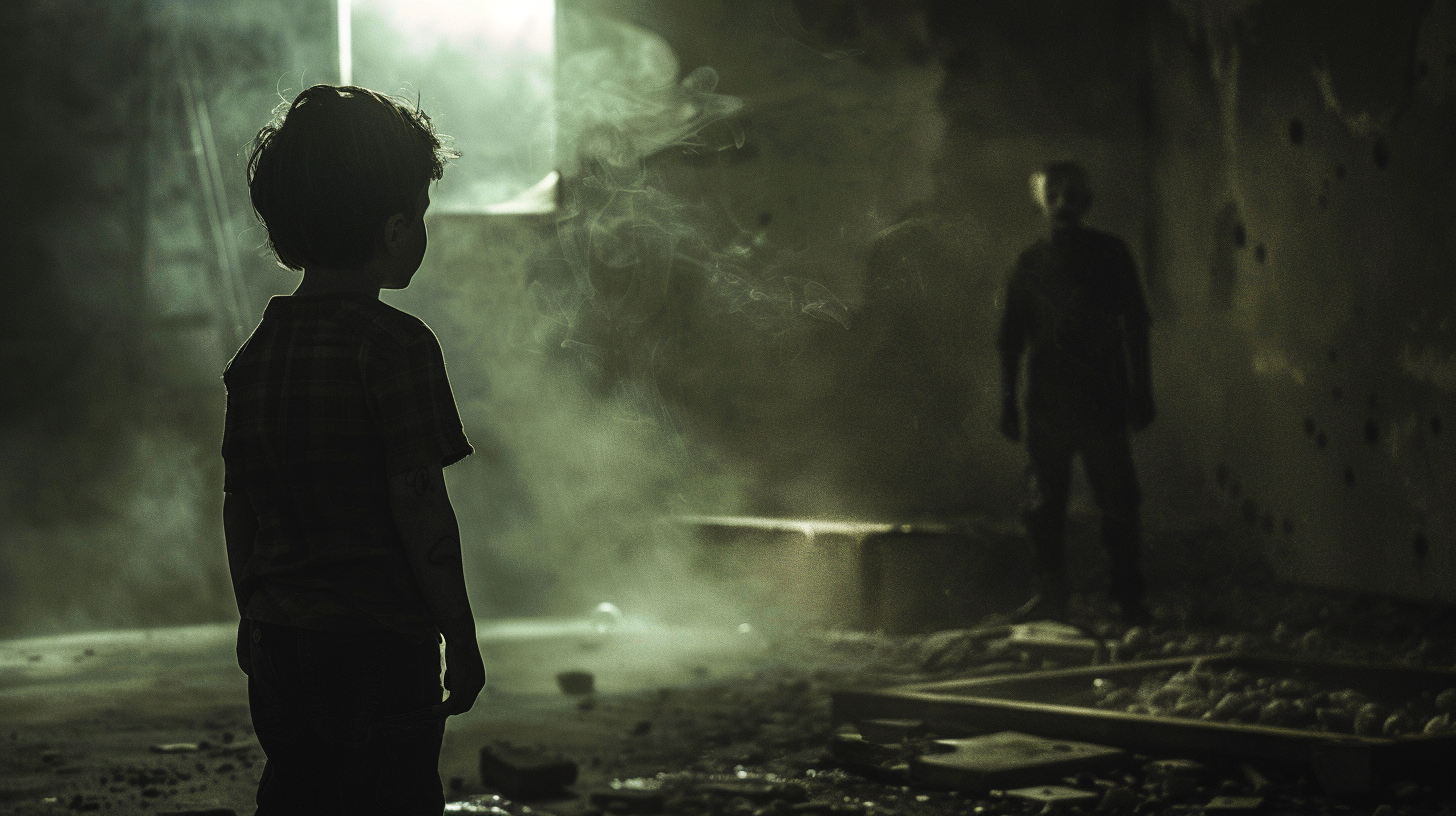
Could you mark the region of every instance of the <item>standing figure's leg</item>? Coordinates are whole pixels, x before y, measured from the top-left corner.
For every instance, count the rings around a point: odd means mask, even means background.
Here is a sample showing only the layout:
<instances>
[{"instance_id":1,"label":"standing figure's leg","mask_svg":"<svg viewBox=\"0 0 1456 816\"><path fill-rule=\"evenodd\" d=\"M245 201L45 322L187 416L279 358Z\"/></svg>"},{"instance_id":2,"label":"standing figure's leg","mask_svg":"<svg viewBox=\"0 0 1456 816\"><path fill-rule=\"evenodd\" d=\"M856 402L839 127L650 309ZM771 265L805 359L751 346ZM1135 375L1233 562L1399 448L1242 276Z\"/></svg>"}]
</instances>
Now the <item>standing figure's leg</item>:
<instances>
[{"instance_id":1,"label":"standing figure's leg","mask_svg":"<svg viewBox=\"0 0 1456 816\"><path fill-rule=\"evenodd\" d=\"M1032 478L1031 495L1022 516L1034 549L1036 586L1042 598L1036 613L1053 618L1065 617L1068 593L1064 569L1065 533L1074 446L1066 429L1028 412L1027 444Z\"/></svg>"},{"instance_id":2,"label":"standing figure's leg","mask_svg":"<svg viewBox=\"0 0 1456 816\"><path fill-rule=\"evenodd\" d=\"M1110 595L1118 604L1125 620L1141 623L1149 617L1144 605L1145 583L1139 563L1142 540L1140 517L1141 493L1132 458L1128 436L1123 430L1094 435L1083 444L1081 451L1089 482L1102 517L1102 539L1110 560Z\"/></svg>"}]
</instances>

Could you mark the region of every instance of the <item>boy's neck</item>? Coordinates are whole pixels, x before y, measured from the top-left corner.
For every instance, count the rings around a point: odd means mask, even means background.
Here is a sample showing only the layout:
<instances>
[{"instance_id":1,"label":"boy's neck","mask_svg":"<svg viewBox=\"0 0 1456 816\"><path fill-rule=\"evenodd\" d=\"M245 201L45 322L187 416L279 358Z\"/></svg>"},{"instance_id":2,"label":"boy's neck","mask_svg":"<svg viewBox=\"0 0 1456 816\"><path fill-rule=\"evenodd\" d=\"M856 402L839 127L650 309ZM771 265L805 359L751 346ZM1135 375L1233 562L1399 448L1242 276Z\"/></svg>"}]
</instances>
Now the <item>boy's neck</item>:
<instances>
[{"instance_id":1,"label":"boy's neck","mask_svg":"<svg viewBox=\"0 0 1456 816\"><path fill-rule=\"evenodd\" d=\"M341 270L313 267L309 267L304 270L303 278L292 295L297 296L306 296L351 293L363 294L377 299L381 288L377 276L367 267L359 269Z\"/></svg>"}]
</instances>

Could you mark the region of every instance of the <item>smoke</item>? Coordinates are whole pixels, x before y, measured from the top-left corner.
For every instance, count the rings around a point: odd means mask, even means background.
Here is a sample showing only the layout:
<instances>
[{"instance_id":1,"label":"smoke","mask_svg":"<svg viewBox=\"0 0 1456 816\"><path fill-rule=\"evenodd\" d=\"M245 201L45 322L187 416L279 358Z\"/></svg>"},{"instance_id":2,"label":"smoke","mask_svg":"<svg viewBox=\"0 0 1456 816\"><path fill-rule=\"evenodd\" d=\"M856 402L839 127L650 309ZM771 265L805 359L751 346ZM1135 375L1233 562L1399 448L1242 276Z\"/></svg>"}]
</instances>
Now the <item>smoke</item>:
<instances>
[{"instance_id":1,"label":"smoke","mask_svg":"<svg viewBox=\"0 0 1456 816\"><path fill-rule=\"evenodd\" d=\"M565 203L551 226L536 230L529 220L437 220L429 256L415 286L389 299L424 316L442 337L458 402L477 454L446 472L460 519L478 615L586 612L605 600L633 614L734 624L742 620L732 590L699 576L696 545L684 527L661 522L674 513L735 512L741 508L741 479L714 449L694 443L660 376L681 369L680 349L674 341L684 311L736 315L750 331L804 307L784 285L773 291L755 280L752 235L740 234L721 246L703 222L705 214L668 192L647 166L662 151L735 150L733 127L707 137L705 129L729 121L743 103L715 92L717 75L701 67L680 80L677 60L660 36L624 23L563 9L556 88ZM832 295L805 286L816 298L813 309L832 313Z\"/></svg>"}]
</instances>

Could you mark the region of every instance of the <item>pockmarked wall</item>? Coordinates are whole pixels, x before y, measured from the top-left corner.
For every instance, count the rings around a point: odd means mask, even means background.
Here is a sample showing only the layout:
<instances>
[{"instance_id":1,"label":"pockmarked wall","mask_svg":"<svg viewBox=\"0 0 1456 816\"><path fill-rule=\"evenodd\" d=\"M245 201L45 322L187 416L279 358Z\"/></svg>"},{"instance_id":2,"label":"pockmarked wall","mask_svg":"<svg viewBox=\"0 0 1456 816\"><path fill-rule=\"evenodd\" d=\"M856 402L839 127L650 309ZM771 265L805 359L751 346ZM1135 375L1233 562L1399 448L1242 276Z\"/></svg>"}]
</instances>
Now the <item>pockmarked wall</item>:
<instances>
[{"instance_id":1,"label":"pockmarked wall","mask_svg":"<svg viewBox=\"0 0 1456 816\"><path fill-rule=\"evenodd\" d=\"M996 434L999 381L993 341L1006 270L1043 228L1028 195L1027 175L1049 159L1080 158L1097 188L1090 223L1123 236L1139 261L1153 314L1158 422L1135 440L1151 547L1165 531L1212 530L1260 550L1288 580L1456 601L1449 429L1452 412L1452 102L1456 81L1456 14L1452 1L1377 3L1265 0L1036 3L562 0L557 23L556 124L561 206L554 215L432 217L430 254L413 287L384 298L423 317L440 335L475 456L446 471L463 529L470 586L481 616L579 613L604 600L643 613L735 620L738 600L697 569L696 542L661 518L712 513L888 520L973 516L1013 525L1024 488L1025 453ZM227 619L235 614L220 535L221 366L273 296L297 280L271 263L241 182L246 143L279 100L333 74L333 3L20 3L21 26L1 32L17 84L17 124L1 136L20 160L5 179L8 296L0 301L0 635ZM1090 498L1080 491L1073 516L1088 519Z\"/></svg>"},{"instance_id":2,"label":"pockmarked wall","mask_svg":"<svg viewBox=\"0 0 1456 816\"><path fill-rule=\"evenodd\" d=\"M1283 577L1297 581L1425 599L1456 600L1456 524L1449 420L1453 406L1453 293L1453 92L1456 88L1456 6L1448 2L1186 2L1153 5L1150 35L1157 126L1151 145L1161 243L1156 263L1165 271L1169 296L1155 335L1165 436L1183 482L1168 506L1199 514L1261 546Z\"/></svg>"}]
</instances>

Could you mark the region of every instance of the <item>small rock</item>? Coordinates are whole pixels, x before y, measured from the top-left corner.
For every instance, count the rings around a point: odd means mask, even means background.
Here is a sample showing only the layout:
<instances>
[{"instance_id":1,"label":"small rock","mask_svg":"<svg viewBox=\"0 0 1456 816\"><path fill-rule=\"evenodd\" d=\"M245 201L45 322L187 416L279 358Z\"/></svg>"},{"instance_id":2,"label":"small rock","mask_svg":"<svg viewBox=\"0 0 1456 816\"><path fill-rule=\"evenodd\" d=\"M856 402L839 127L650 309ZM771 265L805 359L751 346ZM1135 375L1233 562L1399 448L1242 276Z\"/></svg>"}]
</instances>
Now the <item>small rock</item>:
<instances>
[{"instance_id":1,"label":"small rock","mask_svg":"<svg viewBox=\"0 0 1456 816\"><path fill-rule=\"evenodd\" d=\"M584 671L566 671L557 674L556 679L558 686L563 694L571 696L588 695L594 693L594 674Z\"/></svg>"},{"instance_id":2,"label":"small rock","mask_svg":"<svg viewBox=\"0 0 1456 816\"><path fill-rule=\"evenodd\" d=\"M196 752L201 749L200 743L168 743L166 744L154 744L150 746L151 752L159 754L175 754Z\"/></svg>"}]
</instances>

